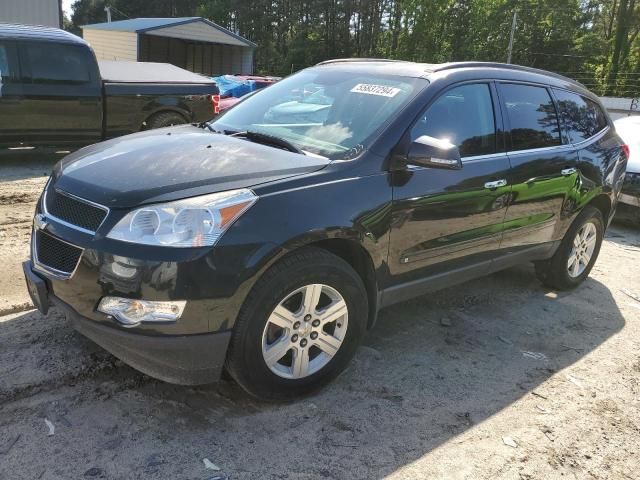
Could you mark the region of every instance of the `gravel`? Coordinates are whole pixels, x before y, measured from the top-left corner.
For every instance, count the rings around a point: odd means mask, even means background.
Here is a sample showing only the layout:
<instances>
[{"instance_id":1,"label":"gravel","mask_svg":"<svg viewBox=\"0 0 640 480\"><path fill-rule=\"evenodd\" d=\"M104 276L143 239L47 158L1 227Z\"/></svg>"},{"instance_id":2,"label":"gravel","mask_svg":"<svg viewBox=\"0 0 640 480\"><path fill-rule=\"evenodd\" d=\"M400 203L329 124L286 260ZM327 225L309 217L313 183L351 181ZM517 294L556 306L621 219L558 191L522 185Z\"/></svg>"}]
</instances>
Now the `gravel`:
<instances>
[{"instance_id":1,"label":"gravel","mask_svg":"<svg viewBox=\"0 0 640 480\"><path fill-rule=\"evenodd\" d=\"M0 317L0 479L108 478L253 479L373 479L473 478L478 479L594 478L605 479L638 478L640 442L640 303L628 294L640 294L640 230L613 225L590 279L573 292L553 292L539 285L530 266L521 266L383 310L351 366L331 385L310 398L288 404L265 404L249 398L231 381L199 387L181 387L158 382L130 368L72 330L59 311L53 309L46 318L31 309ZM1 171L0 233L3 247L0 259L0 307L6 310L28 302L21 275L20 261L26 257L32 209L51 164L4 165ZM206 469L203 458L220 467L219 473ZM55 425L55 435L49 437L45 417ZM536 359L522 352L536 352Z\"/></svg>"}]
</instances>

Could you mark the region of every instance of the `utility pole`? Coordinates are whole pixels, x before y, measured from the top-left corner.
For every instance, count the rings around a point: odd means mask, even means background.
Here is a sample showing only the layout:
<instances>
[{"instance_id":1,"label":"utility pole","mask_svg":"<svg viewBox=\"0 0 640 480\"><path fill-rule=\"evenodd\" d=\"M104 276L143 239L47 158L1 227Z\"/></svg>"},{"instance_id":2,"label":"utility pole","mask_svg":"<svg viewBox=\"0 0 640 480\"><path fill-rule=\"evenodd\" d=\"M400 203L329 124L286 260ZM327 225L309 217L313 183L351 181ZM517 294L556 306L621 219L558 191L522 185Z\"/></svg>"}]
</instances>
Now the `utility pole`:
<instances>
[{"instance_id":1,"label":"utility pole","mask_svg":"<svg viewBox=\"0 0 640 480\"><path fill-rule=\"evenodd\" d=\"M508 50L507 64L511 64L513 46L515 30L516 28L517 15L517 11L518 10L514 11L511 29Z\"/></svg>"},{"instance_id":2,"label":"utility pole","mask_svg":"<svg viewBox=\"0 0 640 480\"><path fill-rule=\"evenodd\" d=\"M107 14L107 22L110 23L111 23L111 7L110 5L106 5L104 8L104 9Z\"/></svg>"}]
</instances>

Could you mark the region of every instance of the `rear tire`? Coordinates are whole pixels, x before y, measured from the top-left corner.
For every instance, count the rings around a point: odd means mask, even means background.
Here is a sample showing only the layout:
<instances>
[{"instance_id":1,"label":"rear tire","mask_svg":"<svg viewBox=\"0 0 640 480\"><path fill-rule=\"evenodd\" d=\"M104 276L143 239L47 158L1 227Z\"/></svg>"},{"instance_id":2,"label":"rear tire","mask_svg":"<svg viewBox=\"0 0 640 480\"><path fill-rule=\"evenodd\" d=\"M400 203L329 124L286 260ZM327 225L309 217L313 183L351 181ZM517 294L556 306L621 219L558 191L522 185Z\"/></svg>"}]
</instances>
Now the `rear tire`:
<instances>
[{"instance_id":1,"label":"rear tire","mask_svg":"<svg viewBox=\"0 0 640 480\"><path fill-rule=\"evenodd\" d=\"M546 286L560 290L565 290L575 288L584 281L589 274L598 256L604 236L604 223L601 211L595 207L587 206L578 216L566 233L557 251L551 259L535 263L535 269L538 279Z\"/></svg>"},{"instance_id":2,"label":"rear tire","mask_svg":"<svg viewBox=\"0 0 640 480\"><path fill-rule=\"evenodd\" d=\"M148 129L153 129L178 125L186 124L187 122L183 116L177 113L173 112L161 112L157 113L150 117L146 123Z\"/></svg>"},{"instance_id":3,"label":"rear tire","mask_svg":"<svg viewBox=\"0 0 640 480\"><path fill-rule=\"evenodd\" d=\"M237 319L227 355L226 368L235 381L250 394L261 399L275 401L290 400L316 390L336 377L347 365L355 353L365 330L368 308L366 290L360 277L344 260L322 249L308 247L292 253L270 268L256 284L246 299Z\"/></svg>"}]
</instances>

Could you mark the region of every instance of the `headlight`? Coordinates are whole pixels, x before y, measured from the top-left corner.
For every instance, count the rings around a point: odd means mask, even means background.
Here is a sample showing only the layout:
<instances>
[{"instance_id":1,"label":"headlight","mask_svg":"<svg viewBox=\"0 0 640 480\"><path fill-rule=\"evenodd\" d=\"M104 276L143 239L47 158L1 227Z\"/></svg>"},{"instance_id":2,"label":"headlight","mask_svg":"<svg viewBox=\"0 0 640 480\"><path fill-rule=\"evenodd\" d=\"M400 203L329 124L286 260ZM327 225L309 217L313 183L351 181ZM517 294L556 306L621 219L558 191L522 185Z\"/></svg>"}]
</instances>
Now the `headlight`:
<instances>
[{"instance_id":1,"label":"headlight","mask_svg":"<svg viewBox=\"0 0 640 480\"><path fill-rule=\"evenodd\" d=\"M108 238L134 243L159 246L180 247L197 247L214 245L227 228L238 218L257 200L257 196L248 189L239 189L143 207L129 213L107 234Z\"/></svg>"}]
</instances>

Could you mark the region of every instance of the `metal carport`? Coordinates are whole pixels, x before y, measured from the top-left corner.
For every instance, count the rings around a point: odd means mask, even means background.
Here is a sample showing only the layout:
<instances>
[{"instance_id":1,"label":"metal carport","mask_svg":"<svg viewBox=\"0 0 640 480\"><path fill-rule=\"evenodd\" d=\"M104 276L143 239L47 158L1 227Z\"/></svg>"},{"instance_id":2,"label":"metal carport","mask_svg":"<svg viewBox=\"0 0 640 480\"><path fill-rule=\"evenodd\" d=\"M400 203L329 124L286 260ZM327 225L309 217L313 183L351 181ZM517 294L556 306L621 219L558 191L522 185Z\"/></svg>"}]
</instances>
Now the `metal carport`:
<instances>
[{"instance_id":1,"label":"metal carport","mask_svg":"<svg viewBox=\"0 0 640 480\"><path fill-rule=\"evenodd\" d=\"M131 60L169 63L194 72L209 75L232 74L253 74L253 56L256 44L202 17L185 17L181 18L141 18L105 23L86 25L82 27L84 37L92 46L98 59L107 60Z\"/></svg>"}]
</instances>

